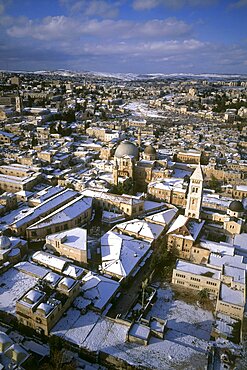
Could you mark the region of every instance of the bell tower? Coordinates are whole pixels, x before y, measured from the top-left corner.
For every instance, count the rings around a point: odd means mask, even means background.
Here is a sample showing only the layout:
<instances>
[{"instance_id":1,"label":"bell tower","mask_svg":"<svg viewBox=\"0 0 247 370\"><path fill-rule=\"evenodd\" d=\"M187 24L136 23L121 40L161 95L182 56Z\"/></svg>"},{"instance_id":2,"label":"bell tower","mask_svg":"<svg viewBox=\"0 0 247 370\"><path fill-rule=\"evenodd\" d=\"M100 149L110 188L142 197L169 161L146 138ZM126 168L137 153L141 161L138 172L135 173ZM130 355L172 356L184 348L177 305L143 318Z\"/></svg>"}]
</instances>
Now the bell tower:
<instances>
[{"instance_id":1,"label":"bell tower","mask_svg":"<svg viewBox=\"0 0 247 370\"><path fill-rule=\"evenodd\" d=\"M200 215L202 199L203 183L203 177L202 170L200 164L199 164L194 171L191 176L190 179L189 189L187 198L187 202L185 212L185 216L197 219L200 219Z\"/></svg>"},{"instance_id":2,"label":"bell tower","mask_svg":"<svg viewBox=\"0 0 247 370\"><path fill-rule=\"evenodd\" d=\"M116 159L113 167L113 179L114 185L118 186L118 171L119 169L117 160Z\"/></svg>"}]
</instances>

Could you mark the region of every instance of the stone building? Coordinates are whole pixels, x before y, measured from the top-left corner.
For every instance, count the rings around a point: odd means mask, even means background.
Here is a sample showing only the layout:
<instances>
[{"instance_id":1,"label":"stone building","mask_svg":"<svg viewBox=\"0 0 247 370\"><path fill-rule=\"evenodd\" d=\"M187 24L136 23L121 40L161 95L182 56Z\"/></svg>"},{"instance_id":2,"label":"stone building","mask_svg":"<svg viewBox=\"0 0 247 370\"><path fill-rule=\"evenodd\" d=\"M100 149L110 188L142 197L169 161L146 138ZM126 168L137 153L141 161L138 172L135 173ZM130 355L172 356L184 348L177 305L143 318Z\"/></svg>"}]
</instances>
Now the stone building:
<instances>
[{"instance_id":1,"label":"stone building","mask_svg":"<svg viewBox=\"0 0 247 370\"><path fill-rule=\"evenodd\" d=\"M114 157L113 177L115 185L126 180L127 178L131 178L134 182L136 186L140 191L145 190L148 183L155 180L167 177L167 162L165 161L157 160L157 154L155 149L150 145L146 147L143 153L143 158L140 158L139 148L133 143L129 141L125 140L120 143L115 152Z\"/></svg>"},{"instance_id":2,"label":"stone building","mask_svg":"<svg viewBox=\"0 0 247 370\"><path fill-rule=\"evenodd\" d=\"M203 176L202 172L201 167L202 166L198 165L193 173L190 178L189 191L188 190L187 202L185 210L185 216L191 217L196 219L200 219L200 215L202 199L203 181Z\"/></svg>"}]
</instances>

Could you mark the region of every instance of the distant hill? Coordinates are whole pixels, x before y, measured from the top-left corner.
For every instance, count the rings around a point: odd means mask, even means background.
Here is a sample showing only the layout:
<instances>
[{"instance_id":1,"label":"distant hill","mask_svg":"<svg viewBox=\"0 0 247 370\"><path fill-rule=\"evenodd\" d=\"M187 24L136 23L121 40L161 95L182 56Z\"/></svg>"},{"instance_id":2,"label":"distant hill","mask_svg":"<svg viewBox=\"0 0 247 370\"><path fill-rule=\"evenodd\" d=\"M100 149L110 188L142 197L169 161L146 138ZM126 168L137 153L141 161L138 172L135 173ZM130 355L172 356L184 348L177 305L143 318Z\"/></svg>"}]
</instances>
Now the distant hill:
<instances>
[{"instance_id":1,"label":"distant hill","mask_svg":"<svg viewBox=\"0 0 247 370\"><path fill-rule=\"evenodd\" d=\"M52 76L73 77L96 78L105 78L121 80L125 81L146 80L154 80L177 79L185 80L188 79L216 80L247 80L247 74L228 74L206 73L199 74L185 73L167 73L169 74L161 73L144 74L124 73L111 73L105 72L83 71L74 71L63 69L58 69L56 70L41 70L32 72L30 71L5 71L3 72L22 73L28 73L32 74Z\"/></svg>"}]
</instances>

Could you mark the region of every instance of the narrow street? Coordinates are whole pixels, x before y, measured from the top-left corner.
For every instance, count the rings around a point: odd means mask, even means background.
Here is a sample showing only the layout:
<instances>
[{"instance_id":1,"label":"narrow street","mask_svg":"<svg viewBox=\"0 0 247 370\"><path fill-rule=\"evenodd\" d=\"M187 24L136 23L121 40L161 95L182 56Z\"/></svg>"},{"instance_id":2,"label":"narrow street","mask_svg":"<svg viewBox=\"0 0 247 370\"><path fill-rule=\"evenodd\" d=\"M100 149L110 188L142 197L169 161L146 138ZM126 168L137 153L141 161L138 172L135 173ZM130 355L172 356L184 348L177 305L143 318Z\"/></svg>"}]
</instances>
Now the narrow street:
<instances>
[{"instance_id":1,"label":"narrow street","mask_svg":"<svg viewBox=\"0 0 247 370\"><path fill-rule=\"evenodd\" d=\"M121 289L121 295L119 298L109 311L107 315L108 316L114 318L118 315L125 316L128 312L134 303L139 294L141 289L141 285L142 281L146 278L149 270L149 260L144 266L127 286Z\"/></svg>"}]
</instances>

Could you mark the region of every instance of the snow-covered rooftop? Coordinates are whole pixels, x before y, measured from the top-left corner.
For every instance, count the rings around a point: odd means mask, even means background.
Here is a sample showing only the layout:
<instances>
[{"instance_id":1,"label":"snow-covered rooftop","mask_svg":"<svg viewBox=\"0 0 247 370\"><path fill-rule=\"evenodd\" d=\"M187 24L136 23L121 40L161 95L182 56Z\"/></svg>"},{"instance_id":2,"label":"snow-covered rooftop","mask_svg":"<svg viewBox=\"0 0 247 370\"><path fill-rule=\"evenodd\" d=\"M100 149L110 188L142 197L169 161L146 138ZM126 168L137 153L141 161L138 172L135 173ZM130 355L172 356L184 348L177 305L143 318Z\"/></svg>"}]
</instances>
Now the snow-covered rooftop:
<instances>
[{"instance_id":1,"label":"snow-covered rooftop","mask_svg":"<svg viewBox=\"0 0 247 370\"><path fill-rule=\"evenodd\" d=\"M119 277L127 277L132 271L140 262L148 252L152 246L149 242L138 240L126 235L119 234L115 232L110 231L102 236L101 241L102 269L105 271L118 276Z\"/></svg>"},{"instance_id":2,"label":"snow-covered rooftop","mask_svg":"<svg viewBox=\"0 0 247 370\"><path fill-rule=\"evenodd\" d=\"M59 233L48 235L46 238L46 242L49 243L49 241L54 240L61 240L63 244L69 247L75 248L77 249L86 250L87 242L87 231L86 229L78 228L75 228Z\"/></svg>"},{"instance_id":3,"label":"snow-covered rooftop","mask_svg":"<svg viewBox=\"0 0 247 370\"><path fill-rule=\"evenodd\" d=\"M49 199L45 201L40 205L31 209L20 218L16 221L13 223L16 227L20 227L25 224L32 221L51 209L54 209L54 207L58 207L59 205L67 200L68 201L76 196L77 193L75 191L68 189L67 189L62 192L58 194L55 195Z\"/></svg>"},{"instance_id":4,"label":"snow-covered rooftop","mask_svg":"<svg viewBox=\"0 0 247 370\"><path fill-rule=\"evenodd\" d=\"M85 198L84 196L80 196L75 199L71 200L70 202L58 209L53 212L39 221L35 223L31 226L28 228L31 230L42 228L49 226L53 224L62 223L68 221L75 218L92 207L92 199L90 198Z\"/></svg>"},{"instance_id":5,"label":"snow-covered rooftop","mask_svg":"<svg viewBox=\"0 0 247 370\"><path fill-rule=\"evenodd\" d=\"M165 226L157 224L145 221L145 220L134 219L134 220L127 221L116 225L115 229L112 230L119 230L123 233L131 233L135 234L138 238L142 238L153 241L157 239L163 231Z\"/></svg>"},{"instance_id":6,"label":"snow-covered rooftop","mask_svg":"<svg viewBox=\"0 0 247 370\"><path fill-rule=\"evenodd\" d=\"M33 261L38 263L42 265L42 264L53 269L53 268L57 270L62 271L67 263L68 263L68 260L62 257L57 257L53 255L42 251L38 251L33 254L32 259Z\"/></svg>"},{"instance_id":7,"label":"snow-covered rooftop","mask_svg":"<svg viewBox=\"0 0 247 370\"><path fill-rule=\"evenodd\" d=\"M82 282L83 284L81 289L83 293L83 297L89 300L91 300L94 306L95 307L101 310L108 302L119 288L119 283L113 280L101 275L94 273L90 271L88 274L83 277Z\"/></svg>"},{"instance_id":8,"label":"snow-covered rooftop","mask_svg":"<svg viewBox=\"0 0 247 370\"><path fill-rule=\"evenodd\" d=\"M160 224L164 226L168 226L175 216L178 210L178 209L174 207L174 208L163 211L147 217L144 219L147 221Z\"/></svg>"},{"instance_id":9,"label":"snow-covered rooftop","mask_svg":"<svg viewBox=\"0 0 247 370\"><path fill-rule=\"evenodd\" d=\"M0 311L2 311L15 315L16 303L17 300L22 297L24 293L28 291L29 289L34 287L38 281L38 279L32 276L26 274L14 268L10 268L10 269L0 275Z\"/></svg>"},{"instance_id":10,"label":"snow-covered rooftop","mask_svg":"<svg viewBox=\"0 0 247 370\"><path fill-rule=\"evenodd\" d=\"M205 266L192 263L182 260L178 260L176 264L176 270L177 270L185 272L196 275L208 276L210 278L219 280L221 277L221 273L219 270L211 268Z\"/></svg>"},{"instance_id":11,"label":"snow-covered rooftop","mask_svg":"<svg viewBox=\"0 0 247 370\"><path fill-rule=\"evenodd\" d=\"M244 294L242 291L232 289L225 284L222 283L221 285L220 294L220 299L221 301L229 303L238 305L243 307L245 305L245 301Z\"/></svg>"}]
</instances>

